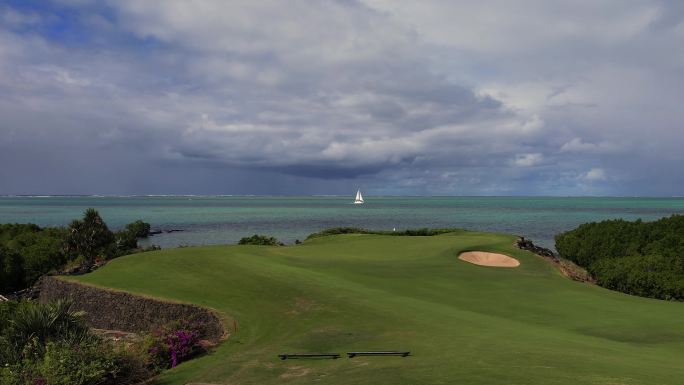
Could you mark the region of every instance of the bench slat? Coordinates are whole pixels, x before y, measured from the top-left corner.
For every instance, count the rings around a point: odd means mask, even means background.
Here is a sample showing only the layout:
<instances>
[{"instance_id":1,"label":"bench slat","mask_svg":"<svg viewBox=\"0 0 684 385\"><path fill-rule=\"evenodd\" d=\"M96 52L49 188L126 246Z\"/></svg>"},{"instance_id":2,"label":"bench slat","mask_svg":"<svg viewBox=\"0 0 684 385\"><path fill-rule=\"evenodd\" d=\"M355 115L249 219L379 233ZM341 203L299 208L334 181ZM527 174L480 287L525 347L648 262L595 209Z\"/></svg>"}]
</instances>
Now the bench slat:
<instances>
[{"instance_id":1,"label":"bench slat","mask_svg":"<svg viewBox=\"0 0 684 385\"><path fill-rule=\"evenodd\" d=\"M406 357L410 355L410 351L358 351L354 352L347 352L348 358L352 358L356 356L364 356L385 355L394 355L399 356Z\"/></svg>"},{"instance_id":2,"label":"bench slat","mask_svg":"<svg viewBox=\"0 0 684 385\"><path fill-rule=\"evenodd\" d=\"M338 353L286 353L284 354L279 354L278 357L282 360L284 360L290 358L302 358L307 357L305 358L324 357L329 357L335 359L339 358L342 356Z\"/></svg>"}]
</instances>

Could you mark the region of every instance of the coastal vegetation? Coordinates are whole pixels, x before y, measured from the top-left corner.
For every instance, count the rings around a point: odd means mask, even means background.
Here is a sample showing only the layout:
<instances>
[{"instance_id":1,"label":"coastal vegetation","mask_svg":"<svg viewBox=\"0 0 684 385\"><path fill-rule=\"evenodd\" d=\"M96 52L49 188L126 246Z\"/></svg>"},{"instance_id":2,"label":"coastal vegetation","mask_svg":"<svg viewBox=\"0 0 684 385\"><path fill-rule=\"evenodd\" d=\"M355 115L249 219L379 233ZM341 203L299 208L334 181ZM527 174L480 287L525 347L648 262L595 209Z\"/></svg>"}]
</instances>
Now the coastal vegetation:
<instances>
[{"instance_id":1,"label":"coastal vegetation","mask_svg":"<svg viewBox=\"0 0 684 385\"><path fill-rule=\"evenodd\" d=\"M133 355L98 337L82 321L82 313L72 311L71 303L59 301L49 304L25 301L20 303L12 302L0 302L0 360L3 364L0 368L0 385L71 385L110 384L133 384L149 377L143 362Z\"/></svg>"},{"instance_id":2,"label":"coastal vegetation","mask_svg":"<svg viewBox=\"0 0 684 385\"><path fill-rule=\"evenodd\" d=\"M83 312L74 311L71 301L58 301L44 304L33 301L0 302L0 380L0 385L127 385L138 384L165 369L173 367L204 351L199 343L201 336L199 328L190 322L176 322L166 325L125 343L118 343L93 332L83 321Z\"/></svg>"},{"instance_id":3,"label":"coastal vegetation","mask_svg":"<svg viewBox=\"0 0 684 385\"><path fill-rule=\"evenodd\" d=\"M556 236L556 248L561 257L568 259L587 269L600 286L630 294L660 299L684 301L684 215L674 215L654 222L613 220L584 224L575 229Z\"/></svg>"},{"instance_id":4,"label":"coastal vegetation","mask_svg":"<svg viewBox=\"0 0 684 385\"><path fill-rule=\"evenodd\" d=\"M120 231L112 232L95 209L86 209L82 219L72 221L68 227L41 227L34 224L0 224L0 293L7 293L23 289L30 286L41 276L49 272L93 264L100 260L106 260L131 253L138 248L137 239L148 236L150 229L150 225L140 220L127 225Z\"/></svg>"},{"instance_id":5,"label":"coastal vegetation","mask_svg":"<svg viewBox=\"0 0 684 385\"><path fill-rule=\"evenodd\" d=\"M684 307L677 303L636 297L566 279L548 261L514 246L515 236L462 231L428 237L396 236L354 233L310 238L298 246L216 246L161 250L118 258L90 274L62 278L91 285L208 307L227 319L237 319L240 324L226 323L231 336L210 353L163 372L155 383L169 385L196 383L285 384L289 383L356 384L492 383L593 385L598 384L680 384L684 374L680 359L684 353ZM411 350L411 357L362 357L333 360L279 360L277 354L299 352L343 352L358 350ZM457 259L461 252L473 250L505 254L521 262L514 268L481 267Z\"/></svg>"},{"instance_id":6,"label":"coastal vegetation","mask_svg":"<svg viewBox=\"0 0 684 385\"><path fill-rule=\"evenodd\" d=\"M251 245L274 246L283 246L284 244L274 237L271 236L255 234L255 235L248 237L244 237L239 240L238 245Z\"/></svg>"},{"instance_id":7,"label":"coastal vegetation","mask_svg":"<svg viewBox=\"0 0 684 385\"><path fill-rule=\"evenodd\" d=\"M309 235L307 239L322 237L333 235L348 234L373 234L380 235L403 236L431 236L450 233L465 231L462 229L455 228L437 229L428 228L410 229L395 231L372 230L354 227L335 227L333 228L329 228Z\"/></svg>"}]
</instances>

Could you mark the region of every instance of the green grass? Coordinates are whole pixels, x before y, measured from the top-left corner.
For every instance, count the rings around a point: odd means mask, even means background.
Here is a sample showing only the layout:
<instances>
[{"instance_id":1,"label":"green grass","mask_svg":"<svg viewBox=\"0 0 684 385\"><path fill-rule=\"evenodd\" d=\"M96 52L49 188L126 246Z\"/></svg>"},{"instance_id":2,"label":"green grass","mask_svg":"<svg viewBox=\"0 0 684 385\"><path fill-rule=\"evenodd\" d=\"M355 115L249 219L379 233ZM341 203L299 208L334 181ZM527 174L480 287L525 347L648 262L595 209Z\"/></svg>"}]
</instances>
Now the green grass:
<instances>
[{"instance_id":1,"label":"green grass","mask_svg":"<svg viewBox=\"0 0 684 385\"><path fill-rule=\"evenodd\" d=\"M404 237L354 234L317 238L292 247L234 246L171 249L122 257L91 274L74 278L82 282L211 307L240 322L238 331L209 355L182 364L161 376L157 384L183 384L190 382L225 384L495 384L682 384L684 380L684 304L635 297L568 280L542 259L512 246L513 236L468 232L426 237ZM413 357L368 357L332 360L278 360L277 354L285 352L372 350L408 349ZM462 250L500 251L519 259L522 266L512 269L480 267L456 259Z\"/></svg>"}]
</instances>

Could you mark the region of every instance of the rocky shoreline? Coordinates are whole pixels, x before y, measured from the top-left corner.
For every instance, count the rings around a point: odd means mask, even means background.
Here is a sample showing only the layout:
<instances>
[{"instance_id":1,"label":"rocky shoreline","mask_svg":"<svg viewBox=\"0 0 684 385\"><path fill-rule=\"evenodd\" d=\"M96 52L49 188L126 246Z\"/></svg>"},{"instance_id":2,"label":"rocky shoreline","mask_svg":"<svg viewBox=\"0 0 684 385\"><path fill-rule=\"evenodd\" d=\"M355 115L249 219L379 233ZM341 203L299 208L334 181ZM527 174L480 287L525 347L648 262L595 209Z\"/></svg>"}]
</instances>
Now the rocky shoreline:
<instances>
[{"instance_id":1,"label":"rocky shoreline","mask_svg":"<svg viewBox=\"0 0 684 385\"><path fill-rule=\"evenodd\" d=\"M535 245L532 241L519 236L514 244L516 248L529 251L547 260L556 266L563 275L575 281L593 284L597 282L586 270L570 261L559 257L556 253L549 249Z\"/></svg>"}]
</instances>

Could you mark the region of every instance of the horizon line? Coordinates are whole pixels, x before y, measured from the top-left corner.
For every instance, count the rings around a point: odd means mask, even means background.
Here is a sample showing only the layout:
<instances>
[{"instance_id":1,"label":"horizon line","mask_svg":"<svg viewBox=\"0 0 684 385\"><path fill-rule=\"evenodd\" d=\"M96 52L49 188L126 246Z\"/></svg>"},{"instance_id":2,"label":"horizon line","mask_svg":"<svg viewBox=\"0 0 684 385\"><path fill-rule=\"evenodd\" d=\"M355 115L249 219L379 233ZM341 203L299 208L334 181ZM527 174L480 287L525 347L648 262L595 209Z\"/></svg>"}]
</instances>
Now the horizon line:
<instances>
[{"instance_id":1,"label":"horizon line","mask_svg":"<svg viewBox=\"0 0 684 385\"><path fill-rule=\"evenodd\" d=\"M302 197L329 198L346 197L354 194L313 194L309 195L287 194L0 194L0 198L148 198L196 197L200 198L215 197L242 197L257 198L276 197L289 198ZM426 194L420 195L409 194L395 195L389 194L371 195L366 194L366 197L375 198L662 198L684 198L684 195L439 195L441 194L431 195Z\"/></svg>"}]
</instances>

